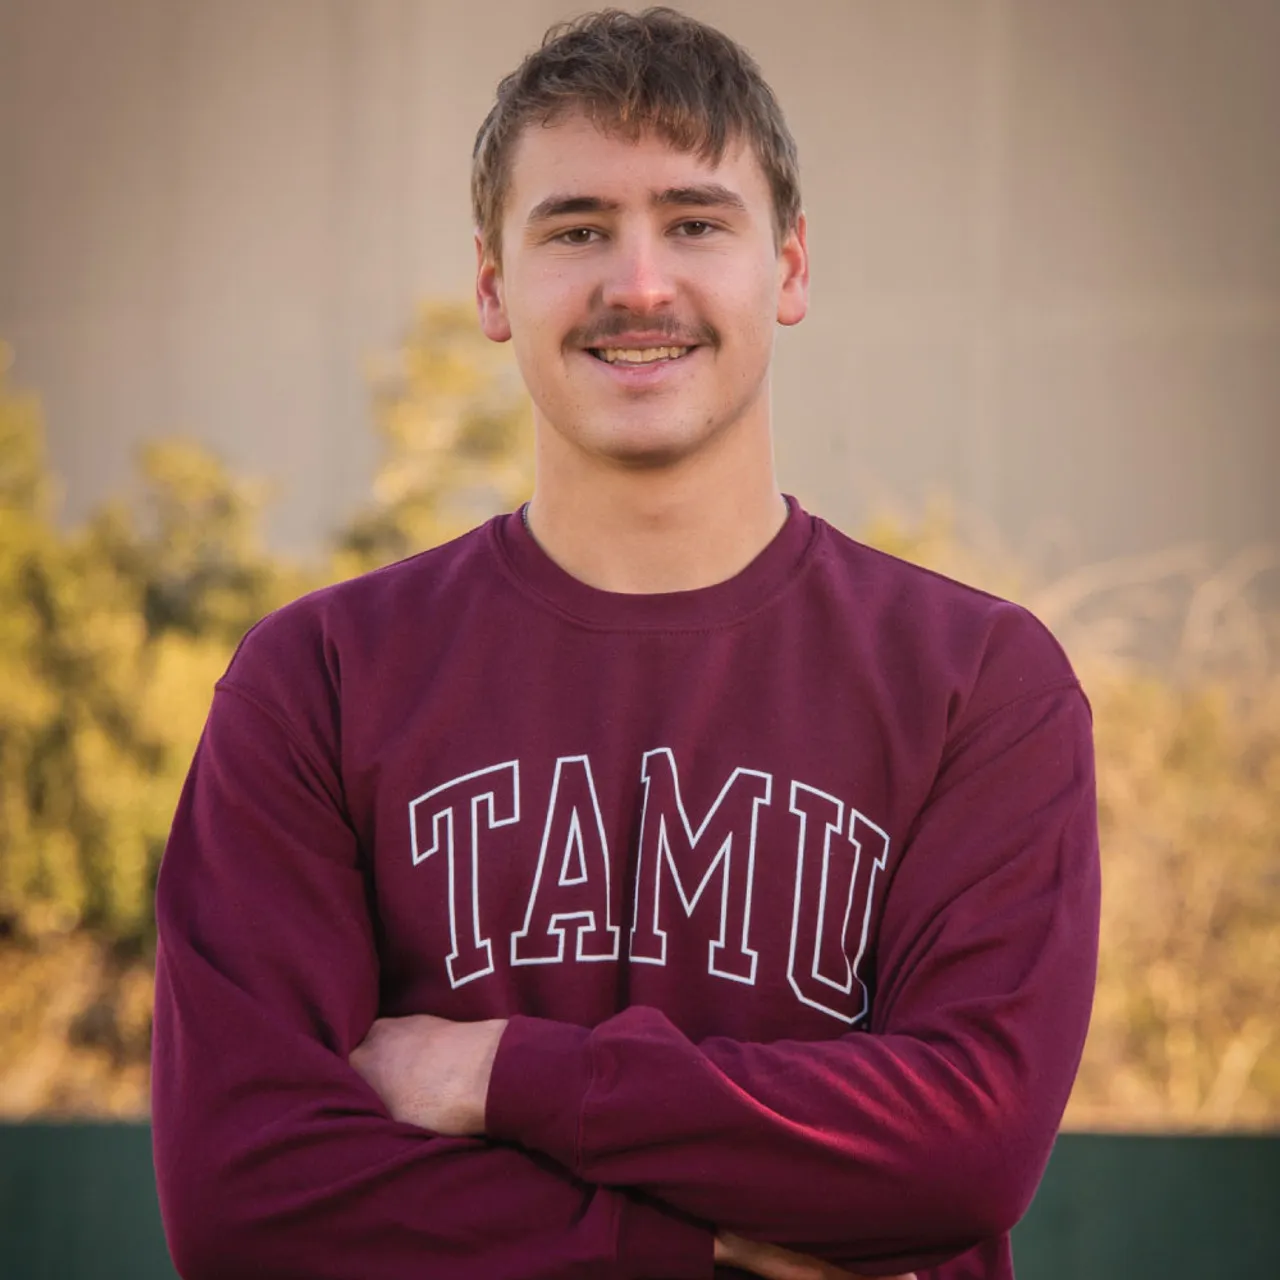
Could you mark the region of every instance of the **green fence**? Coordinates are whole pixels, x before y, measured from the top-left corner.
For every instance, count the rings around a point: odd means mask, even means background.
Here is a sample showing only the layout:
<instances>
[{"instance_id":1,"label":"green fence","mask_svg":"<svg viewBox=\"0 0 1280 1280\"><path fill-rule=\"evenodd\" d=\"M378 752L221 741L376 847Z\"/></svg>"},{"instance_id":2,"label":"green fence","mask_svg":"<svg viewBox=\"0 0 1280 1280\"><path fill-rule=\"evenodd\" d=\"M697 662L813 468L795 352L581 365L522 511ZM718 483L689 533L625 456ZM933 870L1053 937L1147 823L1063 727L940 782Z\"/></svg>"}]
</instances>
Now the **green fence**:
<instances>
[{"instance_id":1,"label":"green fence","mask_svg":"<svg viewBox=\"0 0 1280 1280\"><path fill-rule=\"evenodd\" d=\"M1280 1280L1280 1137L1211 1136L1202 1137L1069 1135L1060 1136L1038 1196L1013 1238L1018 1280Z\"/></svg>"},{"instance_id":2,"label":"green fence","mask_svg":"<svg viewBox=\"0 0 1280 1280\"><path fill-rule=\"evenodd\" d=\"M1065 1135L1060 1139L1035 1204L1014 1235L1018 1280L1213 1280L1246 1276L1250 1280L1280 1280L1280 1137L1164 1137ZM6 1280L175 1280L163 1242L153 1183L148 1128L138 1125L0 1125L0 1275Z\"/></svg>"}]
</instances>

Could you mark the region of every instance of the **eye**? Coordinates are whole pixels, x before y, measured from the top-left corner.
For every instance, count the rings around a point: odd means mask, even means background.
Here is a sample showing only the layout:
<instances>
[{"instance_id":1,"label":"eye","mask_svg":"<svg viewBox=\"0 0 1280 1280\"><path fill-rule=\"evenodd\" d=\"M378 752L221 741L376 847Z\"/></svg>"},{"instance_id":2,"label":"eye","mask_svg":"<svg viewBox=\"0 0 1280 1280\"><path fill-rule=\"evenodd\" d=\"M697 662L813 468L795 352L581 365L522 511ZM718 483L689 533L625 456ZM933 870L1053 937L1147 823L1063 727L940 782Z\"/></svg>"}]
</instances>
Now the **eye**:
<instances>
[{"instance_id":1,"label":"eye","mask_svg":"<svg viewBox=\"0 0 1280 1280\"><path fill-rule=\"evenodd\" d=\"M592 228L582 227L574 227L558 233L552 237L553 241L572 246L581 246L591 243L599 233Z\"/></svg>"},{"instance_id":2,"label":"eye","mask_svg":"<svg viewBox=\"0 0 1280 1280\"><path fill-rule=\"evenodd\" d=\"M681 235L686 238L704 238L710 233L717 229L715 224L705 220L697 219L687 219L678 224L678 229Z\"/></svg>"}]
</instances>

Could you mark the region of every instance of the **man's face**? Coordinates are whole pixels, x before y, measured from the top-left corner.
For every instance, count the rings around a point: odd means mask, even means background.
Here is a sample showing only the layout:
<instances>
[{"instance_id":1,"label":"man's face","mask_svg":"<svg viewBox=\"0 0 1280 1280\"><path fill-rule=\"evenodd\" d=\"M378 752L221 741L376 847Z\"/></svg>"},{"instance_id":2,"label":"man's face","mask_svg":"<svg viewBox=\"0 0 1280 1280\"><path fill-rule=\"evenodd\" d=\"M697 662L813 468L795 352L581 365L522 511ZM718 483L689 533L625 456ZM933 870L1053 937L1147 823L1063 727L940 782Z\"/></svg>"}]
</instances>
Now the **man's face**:
<instances>
[{"instance_id":1,"label":"man's face","mask_svg":"<svg viewBox=\"0 0 1280 1280\"><path fill-rule=\"evenodd\" d=\"M803 221L777 245L768 182L750 146L732 144L715 167L649 133L634 143L604 133L579 114L547 126L528 126L516 146L501 230L501 266L479 253L477 288L482 327L496 341L511 340L540 425L568 448L628 466L669 466L744 423L768 428L770 364L775 323L795 324L807 308L807 260Z\"/></svg>"}]
</instances>

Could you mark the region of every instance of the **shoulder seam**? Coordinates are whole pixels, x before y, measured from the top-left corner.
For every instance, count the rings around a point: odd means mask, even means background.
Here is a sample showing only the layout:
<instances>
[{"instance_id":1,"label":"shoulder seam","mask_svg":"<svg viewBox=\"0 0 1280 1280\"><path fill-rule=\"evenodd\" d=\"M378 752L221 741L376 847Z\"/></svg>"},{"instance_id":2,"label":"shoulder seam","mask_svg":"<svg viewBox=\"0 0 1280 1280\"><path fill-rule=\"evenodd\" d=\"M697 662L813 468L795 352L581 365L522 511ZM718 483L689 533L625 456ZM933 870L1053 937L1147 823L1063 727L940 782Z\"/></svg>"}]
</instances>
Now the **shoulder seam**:
<instances>
[{"instance_id":1,"label":"shoulder seam","mask_svg":"<svg viewBox=\"0 0 1280 1280\"><path fill-rule=\"evenodd\" d=\"M1023 702L1063 691L1073 691L1078 692L1091 721L1092 717L1090 705L1078 678L1074 675L1062 677L1018 694L983 714L980 719L966 728L962 734L947 744L939 764L939 773L963 745L991 721Z\"/></svg>"},{"instance_id":2,"label":"shoulder seam","mask_svg":"<svg viewBox=\"0 0 1280 1280\"><path fill-rule=\"evenodd\" d=\"M311 749L278 708L257 692L224 676L215 685L215 692L227 692L235 695L241 700L251 705L273 722L286 736L297 750L303 755L314 770L322 776L330 770L320 763Z\"/></svg>"}]
</instances>

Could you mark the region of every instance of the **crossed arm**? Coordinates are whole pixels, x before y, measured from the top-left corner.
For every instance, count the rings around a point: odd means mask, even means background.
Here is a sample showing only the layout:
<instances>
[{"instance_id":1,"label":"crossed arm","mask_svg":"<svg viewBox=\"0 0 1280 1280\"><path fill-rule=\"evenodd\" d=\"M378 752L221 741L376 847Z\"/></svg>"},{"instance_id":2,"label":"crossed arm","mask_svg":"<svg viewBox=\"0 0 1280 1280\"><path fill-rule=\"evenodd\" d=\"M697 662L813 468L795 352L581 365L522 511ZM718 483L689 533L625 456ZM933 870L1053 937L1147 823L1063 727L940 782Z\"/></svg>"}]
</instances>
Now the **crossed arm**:
<instances>
[{"instance_id":1,"label":"crossed arm","mask_svg":"<svg viewBox=\"0 0 1280 1280\"><path fill-rule=\"evenodd\" d=\"M350 1057L351 1064L378 1094L394 1119L440 1135L481 1137L485 1135L485 1109L493 1065L508 1020L496 1019L470 1023L456 1022L428 1015L396 1018L379 1018ZM714 1240L714 1261L771 1280L857 1280L851 1272L808 1255L720 1230ZM895 1280L915 1280L914 1276L904 1274Z\"/></svg>"},{"instance_id":2,"label":"crossed arm","mask_svg":"<svg viewBox=\"0 0 1280 1280\"><path fill-rule=\"evenodd\" d=\"M1079 696L1063 690L1013 709L1001 730L972 744L961 769L943 777L903 859L885 912L872 1034L810 1044L691 1043L654 1010L629 1009L593 1030L516 1016L507 1024L378 1023L377 954L355 839L342 818L334 770L267 707L227 687L222 689L179 808L159 887L154 1129L162 1208L178 1268L189 1280L237 1274L402 1280L438 1258L451 1276L485 1279L708 1277L715 1258L779 1277L824 1275L785 1268L839 1264L882 1276L937 1262L1007 1230L1028 1202L1050 1147L1083 1039L1096 934L1097 877ZM1025 787L1010 794L999 759L1010 750L1025 756ZM694 1125L660 1105L671 1090L693 1102ZM930 884L952 877L940 894L912 891L911 876ZM784 1247L750 1251L742 1236Z\"/></svg>"}]
</instances>

